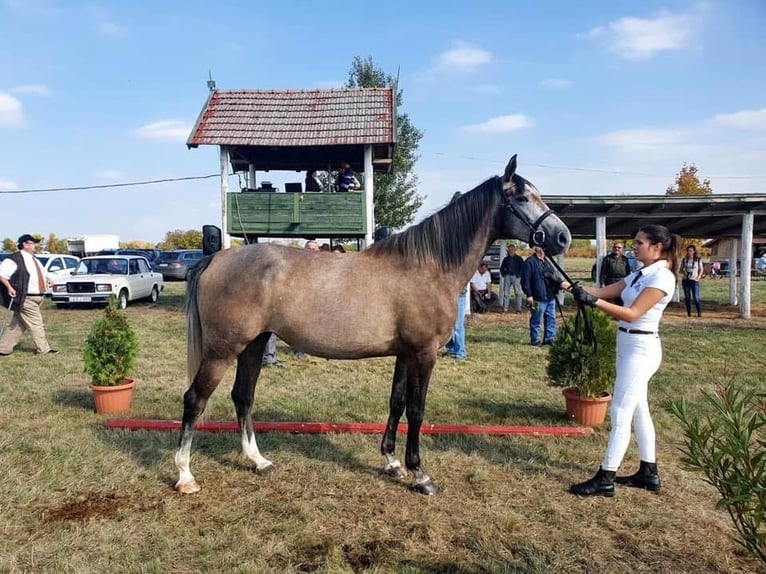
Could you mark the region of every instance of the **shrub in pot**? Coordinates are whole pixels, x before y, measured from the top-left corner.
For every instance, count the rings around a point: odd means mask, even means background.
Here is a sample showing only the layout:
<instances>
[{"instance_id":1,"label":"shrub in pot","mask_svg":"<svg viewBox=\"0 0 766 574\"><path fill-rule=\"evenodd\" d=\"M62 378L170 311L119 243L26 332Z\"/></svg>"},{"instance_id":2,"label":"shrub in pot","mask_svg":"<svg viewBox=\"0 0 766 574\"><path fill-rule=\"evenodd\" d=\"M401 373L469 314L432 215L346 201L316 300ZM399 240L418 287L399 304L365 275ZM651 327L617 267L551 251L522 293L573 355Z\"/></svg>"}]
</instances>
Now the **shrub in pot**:
<instances>
[{"instance_id":1,"label":"shrub in pot","mask_svg":"<svg viewBox=\"0 0 766 574\"><path fill-rule=\"evenodd\" d=\"M90 376L97 412L107 414L125 411L129 409L135 382L129 378L134 369L139 346L138 337L128 320L126 312L118 307L116 298L112 297L100 318L92 324L83 351L84 372ZM127 393L127 397L121 396Z\"/></svg>"},{"instance_id":2,"label":"shrub in pot","mask_svg":"<svg viewBox=\"0 0 766 574\"><path fill-rule=\"evenodd\" d=\"M559 331L550 349L548 357L547 374L549 382L554 386L563 387L563 393L567 401L567 416L580 424L595 426L602 424L605 419L607 404L611 397L609 393L615 378L615 352L617 328L616 323L604 313L594 308L587 307L581 310L582 316L571 316ZM583 328L586 323L590 325L595 344L587 342L588 337ZM589 412L580 412L580 406L585 406Z\"/></svg>"}]
</instances>

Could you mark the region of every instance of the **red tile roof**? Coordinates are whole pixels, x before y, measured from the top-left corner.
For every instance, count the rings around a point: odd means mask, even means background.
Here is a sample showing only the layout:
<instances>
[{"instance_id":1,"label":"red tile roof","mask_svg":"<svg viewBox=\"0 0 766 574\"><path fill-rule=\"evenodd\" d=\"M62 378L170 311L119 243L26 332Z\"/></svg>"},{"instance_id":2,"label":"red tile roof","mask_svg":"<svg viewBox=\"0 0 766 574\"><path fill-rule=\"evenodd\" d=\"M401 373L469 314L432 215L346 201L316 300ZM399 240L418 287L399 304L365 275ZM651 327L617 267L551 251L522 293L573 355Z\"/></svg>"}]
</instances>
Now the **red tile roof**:
<instances>
[{"instance_id":1,"label":"red tile roof","mask_svg":"<svg viewBox=\"0 0 766 574\"><path fill-rule=\"evenodd\" d=\"M187 141L189 147L204 145L253 146L309 146L387 144L394 143L394 88L354 88L344 89L286 91L266 90L217 90L211 93Z\"/></svg>"}]
</instances>

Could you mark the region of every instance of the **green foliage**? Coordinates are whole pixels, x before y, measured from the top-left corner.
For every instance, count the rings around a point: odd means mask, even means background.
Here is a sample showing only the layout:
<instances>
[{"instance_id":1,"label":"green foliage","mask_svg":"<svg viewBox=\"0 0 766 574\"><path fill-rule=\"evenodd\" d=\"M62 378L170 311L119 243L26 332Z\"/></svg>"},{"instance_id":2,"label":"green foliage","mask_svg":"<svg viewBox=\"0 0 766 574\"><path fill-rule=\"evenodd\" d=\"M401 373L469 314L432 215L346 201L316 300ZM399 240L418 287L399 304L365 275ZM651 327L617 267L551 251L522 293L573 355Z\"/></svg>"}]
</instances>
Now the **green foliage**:
<instances>
[{"instance_id":1,"label":"green foliage","mask_svg":"<svg viewBox=\"0 0 766 574\"><path fill-rule=\"evenodd\" d=\"M674 416L680 421L685 437L682 462L691 470L703 473L706 481L717 489L721 497L716 507L726 509L738 533L737 541L766 565L766 393L758 392L735 383L724 374L723 381L717 385L715 393L703 391L705 405L711 409L711 414L703 415L693 413L685 400L675 402L670 406Z\"/></svg>"},{"instance_id":2,"label":"green foliage","mask_svg":"<svg viewBox=\"0 0 766 574\"><path fill-rule=\"evenodd\" d=\"M89 335L86 339L83 352L84 370L91 378L93 385L102 386L116 386L124 383L124 379L130 375L134 369L139 346L138 337L129 322L125 311L118 308L115 296L111 298L102 317L92 324Z\"/></svg>"},{"instance_id":3,"label":"green foliage","mask_svg":"<svg viewBox=\"0 0 766 574\"><path fill-rule=\"evenodd\" d=\"M399 229L412 222L417 211L423 204L423 197L417 194L418 179L414 172L415 164L418 158L417 151L423 132L415 128L406 113L398 113L396 120L397 131L392 174L374 174L374 216L376 225ZM397 79L387 74L377 67L370 56L366 59L356 56L353 60L346 87L394 87L396 91L396 109L401 108L403 91L398 90Z\"/></svg>"},{"instance_id":4,"label":"green foliage","mask_svg":"<svg viewBox=\"0 0 766 574\"><path fill-rule=\"evenodd\" d=\"M698 169L695 164L688 165L684 163L681 170L677 175L675 185L669 186L666 190L666 195L711 195L713 191L710 184L710 180L706 179L700 182L698 175Z\"/></svg>"},{"instance_id":5,"label":"green foliage","mask_svg":"<svg viewBox=\"0 0 766 574\"><path fill-rule=\"evenodd\" d=\"M162 250L187 249L201 249L203 241L202 231L198 230L176 230L167 232L164 240L158 244L158 248Z\"/></svg>"},{"instance_id":6,"label":"green foliage","mask_svg":"<svg viewBox=\"0 0 766 574\"><path fill-rule=\"evenodd\" d=\"M2 240L2 250L8 252L13 252L17 250L16 242L12 239L7 237Z\"/></svg>"},{"instance_id":7,"label":"green foliage","mask_svg":"<svg viewBox=\"0 0 766 574\"><path fill-rule=\"evenodd\" d=\"M52 253L65 254L68 252L68 245L66 239L58 239L54 233L50 233L48 237L47 241L45 241L45 248L48 252Z\"/></svg>"},{"instance_id":8,"label":"green foliage","mask_svg":"<svg viewBox=\"0 0 766 574\"><path fill-rule=\"evenodd\" d=\"M567 388L573 387L579 390L581 398L597 398L609 391L616 375L615 360L615 353L617 326L604 312L588 307L582 312L586 315L578 320L576 315L571 315L559 332L551 347L548 355L547 376L552 385ZM596 344L592 346L583 343L580 339L582 335L582 322L586 317L593 329Z\"/></svg>"}]
</instances>

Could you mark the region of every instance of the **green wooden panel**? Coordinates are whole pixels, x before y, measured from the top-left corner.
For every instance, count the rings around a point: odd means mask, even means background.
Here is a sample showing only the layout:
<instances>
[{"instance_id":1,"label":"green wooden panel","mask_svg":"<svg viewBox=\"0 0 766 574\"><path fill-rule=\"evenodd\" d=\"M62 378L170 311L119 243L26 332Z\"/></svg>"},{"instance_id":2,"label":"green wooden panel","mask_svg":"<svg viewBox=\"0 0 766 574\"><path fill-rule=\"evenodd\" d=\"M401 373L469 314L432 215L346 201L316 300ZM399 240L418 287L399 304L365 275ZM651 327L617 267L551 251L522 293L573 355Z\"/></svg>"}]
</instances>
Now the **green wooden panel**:
<instances>
[{"instance_id":1,"label":"green wooden panel","mask_svg":"<svg viewBox=\"0 0 766 574\"><path fill-rule=\"evenodd\" d=\"M228 233L235 236L288 237L320 236L363 237L366 231L365 210L365 193L294 193L240 192L228 194L227 203Z\"/></svg>"}]
</instances>

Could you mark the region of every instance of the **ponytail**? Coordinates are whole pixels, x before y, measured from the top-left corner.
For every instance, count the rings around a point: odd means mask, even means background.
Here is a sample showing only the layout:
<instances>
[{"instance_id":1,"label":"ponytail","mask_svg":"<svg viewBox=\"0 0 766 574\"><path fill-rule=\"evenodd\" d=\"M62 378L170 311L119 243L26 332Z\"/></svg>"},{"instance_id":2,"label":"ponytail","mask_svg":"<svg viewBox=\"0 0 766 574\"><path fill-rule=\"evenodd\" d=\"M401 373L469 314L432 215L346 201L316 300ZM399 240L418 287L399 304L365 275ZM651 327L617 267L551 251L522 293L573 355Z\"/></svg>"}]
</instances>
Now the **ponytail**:
<instances>
[{"instance_id":1,"label":"ponytail","mask_svg":"<svg viewBox=\"0 0 766 574\"><path fill-rule=\"evenodd\" d=\"M677 234L673 234L664 226L651 224L640 228L639 231L646 235L649 240L653 245L659 243L662 245L661 254L667 260L669 268L675 271L678 267L679 262L678 253L681 240Z\"/></svg>"}]
</instances>

